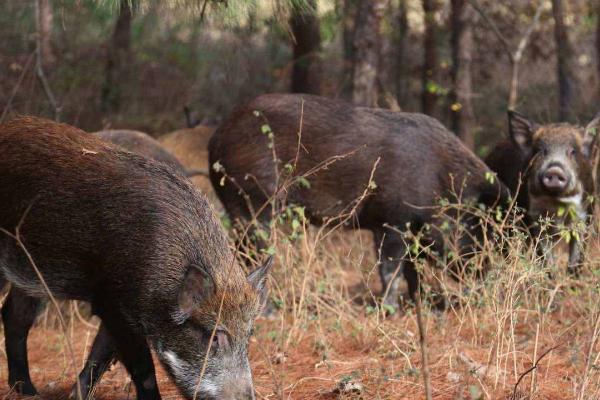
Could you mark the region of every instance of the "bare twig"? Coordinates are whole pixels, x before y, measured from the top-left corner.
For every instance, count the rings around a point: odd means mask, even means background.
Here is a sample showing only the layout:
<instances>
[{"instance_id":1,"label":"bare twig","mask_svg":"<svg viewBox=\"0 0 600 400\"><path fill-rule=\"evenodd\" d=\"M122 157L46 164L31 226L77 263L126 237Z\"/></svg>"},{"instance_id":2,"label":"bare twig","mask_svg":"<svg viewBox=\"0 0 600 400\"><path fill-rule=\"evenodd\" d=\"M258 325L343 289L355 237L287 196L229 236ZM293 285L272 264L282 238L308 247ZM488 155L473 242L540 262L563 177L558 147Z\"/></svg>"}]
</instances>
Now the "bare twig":
<instances>
[{"instance_id":1,"label":"bare twig","mask_svg":"<svg viewBox=\"0 0 600 400\"><path fill-rule=\"evenodd\" d=\"M432 394L429 370L428 361L428 352L426 338L426 333L422 313L422 306L420 289L417 289L415 296L415 300L417 323L419 331L419 340L421 351L422 367L421 367L423 378L425 390L425 394L426 400L432 400Z\"/></svg>"},{"instance_id":2,"label":"bare twig","mask_svg":"<svg viewBox=\"0 0 600 400\"><path fill-rule=\"evenodd\" d=\"M546 350L534 363L531 367L522 373L521 374L518 379L515 385L514 386L512 395L511 399L516 399L517 391L519 385L524 377L537 368L540 361L547 355L552 351L558 348L561 345L555 345Z\"/></svg>"},{"instance_id":3,"label":"bare twig","mask_svg":"<svg viewBox=\"0 0 600 400\"><path fill-rule=\"evenodd\" d=\"M3 122L6 115L11 107L13 101L15 97L19 90L23 80L28 70L36 52L32 52L29 56L14 88L7 102L0 118L0 123Z\"/></svg>"},{"instance_id":4,"label":"bare twig","mask_svg":"<svg viewBox=\"0 0 600 400\"><path fill-rule=\"evenodd\" d=\"M476 0L469 0L470 4L489 26L500 42L508 58L511 65L511 73L508 108L512 109L516 108L518 89L518 82L519 66L524 52L529 42L531 37L539 22L543 9L543 1L539 2L531 23L519 41L518 45L514 51L512 46L506 38L500 31L498 27Z\"/></svg>"}]
</instances>

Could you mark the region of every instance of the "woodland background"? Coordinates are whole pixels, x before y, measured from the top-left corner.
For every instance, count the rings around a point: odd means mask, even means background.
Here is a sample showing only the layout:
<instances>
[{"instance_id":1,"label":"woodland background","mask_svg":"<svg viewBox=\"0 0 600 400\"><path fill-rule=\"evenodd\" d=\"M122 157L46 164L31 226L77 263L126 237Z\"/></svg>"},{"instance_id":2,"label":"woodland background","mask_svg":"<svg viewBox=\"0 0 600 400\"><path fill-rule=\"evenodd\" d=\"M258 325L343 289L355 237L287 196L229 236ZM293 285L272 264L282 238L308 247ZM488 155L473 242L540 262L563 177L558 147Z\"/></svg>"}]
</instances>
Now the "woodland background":
<instances>
[{"instance_id":1,"label":"woodland background","mask_svg":"<svg viewBox=\"0 0 600 400\"><path fill-rule=\"evenodd\" d=\"M482 156L506 131L506 111L509 106L543 122L564 121L584 123L599 109L600 51L600 0L491 1L487 0L178 0L0 0L0 105L3 119L10 111L54 117L58 108L61 120L92 131L104 128L136 128L156 135L184 126L183 106L189 106L200 123L217 125L234 106L264 92L305 92L349 100L357 104L420 112L436 116ZM38 74L40 64L53 101L49 100ZM516 65L518 87L511 88Z\"/></svg>"}]
</instances>

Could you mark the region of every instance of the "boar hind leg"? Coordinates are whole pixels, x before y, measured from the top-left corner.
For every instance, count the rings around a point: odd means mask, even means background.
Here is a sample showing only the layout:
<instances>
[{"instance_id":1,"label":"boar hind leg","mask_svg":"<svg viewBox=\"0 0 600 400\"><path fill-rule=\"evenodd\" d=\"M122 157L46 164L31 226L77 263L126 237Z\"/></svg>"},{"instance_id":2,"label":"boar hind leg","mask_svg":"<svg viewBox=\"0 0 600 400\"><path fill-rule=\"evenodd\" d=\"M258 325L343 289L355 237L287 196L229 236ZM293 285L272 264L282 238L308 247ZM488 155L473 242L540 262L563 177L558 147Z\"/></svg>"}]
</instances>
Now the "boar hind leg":
<instances>
[{"instance_id":1,"label":"boar hind leg","mask_svg":"<svg viewBox=\"0 0 600 400\"><path fill-rule=\"evenodd\" d=\"M397 234L389 231L383 232L377 232L374 233L376 252L379 256L379 272L383 290L383 304L392 306L397 308L400 305L401 287L402 278L406 279L408 286L408 295L413 299L419 287L418 276L413 263L406 258L407 249L405 244Z\"/></svg>"},{"instance_id":2,"label":"boar hind leg","mask_svg":"<svg viewBox=\"0 0 600 400\"><path fill-rule=\"evenodd\" d=\"M95 338L91 351L83 369L79 375L78 382L73 388L69 399L78 400L92 399L95 386L101 378L104 373L116 359L116 350L113 341L104 324L102 324Z\"/></svg>"},{"instance_id":3,"label":"boar hind leg","mask_svg":"<svg viewBox=\"0 0 600 400\"><path fill-rule=\"evenodd\" d=\"M113 315L100 315L110 337L112 337L119 359L125 366L136 388L137 400L160 400L160 396L156 379L152 357L148 346L145 337L132 330L121 318Z\"/></svg>"},{"instance_id":4,"label":"boar hind leg","mask_svg":"<svg viewBox=\"0 0 600 400\"><path fill-rule=\"evenodd\" d=\"M38 312L42 308L43 302L41 299L30 297L21 290L13 286L10 291L6 300L2 308L2 317L4 325L6 351L7 357L9 377L9 385L15 388L17 392L27 395L36 395L37 392L31 381L28 362L27 351L27 339L29 331L34 322Z\"/></svg>"}]
</instances>

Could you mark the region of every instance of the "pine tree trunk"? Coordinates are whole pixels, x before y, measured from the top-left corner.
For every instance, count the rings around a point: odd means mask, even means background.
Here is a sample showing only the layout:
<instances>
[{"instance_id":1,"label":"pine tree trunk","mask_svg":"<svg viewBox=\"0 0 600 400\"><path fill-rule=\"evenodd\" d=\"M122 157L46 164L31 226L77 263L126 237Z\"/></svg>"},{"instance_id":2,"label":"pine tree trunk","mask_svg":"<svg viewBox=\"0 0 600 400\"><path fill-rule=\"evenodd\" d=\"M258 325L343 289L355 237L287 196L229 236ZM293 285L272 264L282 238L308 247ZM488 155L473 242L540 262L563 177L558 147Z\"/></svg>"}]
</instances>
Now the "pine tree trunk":
<instances>
[{"instance_id":1,"label":"pine tree trunk","mask_svg":"<svg viewBox=\"0 0 600 400\"><path fill-rule=\"evenodd\" d=\"M320 94L320 80L318 74L319 70L318 65L321 42L320 29L317 14L317 7L316 0L308 0L306 5L302 7L298 6L294 7L290 21L294 41L293 46L293 63L291 91L295 93L303 93Z\"/></svg>"},{"instance_id":2,"label":"pine tree trunk","mask_svg":"<svg viewBox=\"0 0 600 400\"><path fill-rule=\"evenodd\" d=\"M354 49L354 32L357 0L341 0L343 4L342 3L343 39L344 65L343 67L344 75L344 80L342 89L345 98L350 98L352 94L353 88L352 75L353 71Z\"/></svg>"},{"instance_id":3,"label":"pine tree trunk","mask_svg":"<svg viewBox=\"0 0 600 400\"><path fill-rule=\"evenodd\" d=\"M396 42L397 57L396 55L397 64L395 70L396 92L396 97L398 104L402 106L405 102L408 96L408 72L406 56L406 46L409 30L408 21L407 4L408 0L400 0L397 15L397 29Z\"/></svg>"},{"instance_id":4,"label":"pine tree trunk","mask_svg":"<svg viewBox=\"0 0 600 400\"><path fill-rule=\"evenodd\" d=\"M467 0L451 0L451 25L452 35L451 40L452 62L452 78L453 86L451 96L452 128L466 146L473 150L474 146L474 134L473 129L475 124L473 107L472 102L472 83L471 74L473 43L472 23L474 16L473 9L468 5Z\"/></svg>"},{"instance_id":5,"label":"pine tree trunk","mask_svg":"<svg viewBox=\"0 0 600 400\"><path fill-rule=\"evenodd\" d=\"M357 105L373 107L377 105L378 94L377 87L377 81L379 65L381 37L380 28L382 16L386 1L382 0L361 0L358 9L356 17L354 37L353 88L352 97L353 102Z\"/></svg>"},{"instance_id":6,"label":"pine tree trunk","mask_svg":"<svg viewBox=\"0 0 600 400\"><path fill-rule=\"evenodd\" d=\"M434 114L438 97L437 91L435 90L438 83L438 59L436 41L437 32L438 28L435 16L440 6L438 0L423 0L422 4L424 12L424 24L425 28L424 37L424 62L422 70L422 112L429 115Z\"/></svg>"},{"instance_id":7,"label":"pine tree trunk","mask_svg":"<svg viewBox=\"0 0 600 400\"><path fill-rule=\"evenodd\" d=\"M37 0L38 3L36 8L37 12L36 18L38 19L38 31L41 55L44 66L54 63L55 59L54 53L52 47L53 10L52 7L51 0Z\"/></svg>"},{"instance_id":8,"label":"pine tree trunk","mask_svg":"<svg viewBox=\"0 0 600 400\"><path fill-rule=\"evenodd\" d=\"M596 10L595 8L596 18L596 35L595 40L596 52L596 56L597 80L600 84L600 0L595 0L596 4Z\"/></svg>"},{"instance_id":9,"label":"pine tree trunk","mask_svg":"<svg viewBox=\"0 0 600 400\"><path fill-rule=\"evenodd\" d=\"M131 26L133 15L133 8L135 3L128 0L121 0L120 5L120 11L107 52L107 62L105 72L105 81L102 90L101 107L103 111L110 114L118 112L121 106L122 98L123 83L127 81L129 77L129 67L131 63Z\"/></svg>"},{"instance_id":10,"label":"pine tree trunk","mask_svg":"<svg viewBox=\"0 0 600 400\"><path fill-rule=\"evenodd\" d=\"M554 28L557 63L557 75L559 95L559 120L565 120L571 115L573 108L573 95L575 91L575 80L572 68L572 61L574 57L573 49L569 40L567 30L564 21L564 10L562 0L552 0L552 8L555 24Z\"/></svg>"}]
</instances>

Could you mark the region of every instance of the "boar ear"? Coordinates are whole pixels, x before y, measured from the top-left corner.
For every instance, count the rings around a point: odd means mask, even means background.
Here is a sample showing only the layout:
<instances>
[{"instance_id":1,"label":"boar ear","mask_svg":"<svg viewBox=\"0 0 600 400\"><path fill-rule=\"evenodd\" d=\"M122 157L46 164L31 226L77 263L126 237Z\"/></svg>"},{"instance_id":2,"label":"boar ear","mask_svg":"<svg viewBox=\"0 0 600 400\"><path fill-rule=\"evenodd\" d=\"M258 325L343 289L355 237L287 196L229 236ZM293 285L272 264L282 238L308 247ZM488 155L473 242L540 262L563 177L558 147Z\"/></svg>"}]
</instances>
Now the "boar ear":
<instances>
[{"instance_id":1,"label":"boar ear","mask_svg":"<svg viewBox=\"0 0 600 400\"><path fill-rule=\"evenodd\" d=\"M179 292L178 301L179 309L177 315L177 319L181 322L185 321L196 307L206 299L214 295L216 290L213 277L204 269L200 266L191 264L187 272Z\"/></svg>"},{"instance_id":2,"label":"boar ear","mask_svg":"<svg viewBox=\"0 0 600 400\"><path fill-rule=\"evenodd\" d=\"M533 135L539 126L521 114L513 110L508 110L509 132L511 140L524 152L528 152L531 148Z\"/></svg>"},{"instance_id":3,"label":"boar ear","mask_svg":"<svg viewBox=\"0 0 600 400\"><path fill-rule=\"evenodd\" d=\"M273 256L269 256L269 258L264 262L262 266L258 268L249 274L247 279L250 284L258 293L261 305L265 303L267 298L268 293L267 284L267 280L271 267L273 263Z\"/></svg>"},{"instance_id":4,"label":"boar ear","mask_svg":"<svg viewBox=\"0 0 600 400\"><path fill-rule=\"evenodd\" d=\"M594 118L594 119L587 124L585 128L583 139L583 150L584 154L588 157L594 156L597 151L599 131L600 129L600 111Z\"/></svg>"}]
</instances>

